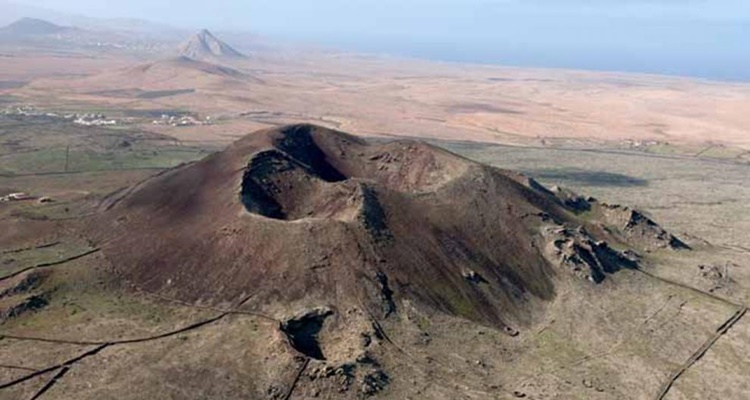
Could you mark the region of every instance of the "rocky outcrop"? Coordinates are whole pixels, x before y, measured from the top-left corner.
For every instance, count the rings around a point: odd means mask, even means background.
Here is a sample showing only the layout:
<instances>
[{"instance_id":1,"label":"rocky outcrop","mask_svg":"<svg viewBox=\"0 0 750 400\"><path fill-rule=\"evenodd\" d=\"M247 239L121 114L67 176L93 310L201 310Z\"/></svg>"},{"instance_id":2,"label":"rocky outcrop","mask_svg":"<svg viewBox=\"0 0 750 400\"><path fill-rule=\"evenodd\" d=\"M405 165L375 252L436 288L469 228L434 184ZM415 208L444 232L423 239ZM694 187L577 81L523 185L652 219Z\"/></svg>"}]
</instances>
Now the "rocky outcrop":
<instances>
[{"instance_id":1,"label":"rocky outcrop","mask_svg":"<svg viewBox=\"0 0 750 400\"><path fill-rule=\"evenodd\" d=\"M548 241L546 249L546 253L551 261L563 269L582 279L586 279L592 282L601 283L607 276L623 269L634 269L638 267L638 262L635 257L620 252L612 248L604 241L596 241L582 227L575 230L560 226L548 226L542 229L544 234Z\"/></svg>"},{"instance_id":2,"label":"rocky outcrop","mask_svg":"<svg viewBox=\"0 0 750 400\"><path fill-rule=\"evenodd\" d=\"M690 250L690 246L663 228L651 219L641 212L625 206L617 205L602 204L602 212L606 222L616 228L629 241L643 247L646 251L651 251L659 249L686 250Z\"/></svg>"}]
</instances>

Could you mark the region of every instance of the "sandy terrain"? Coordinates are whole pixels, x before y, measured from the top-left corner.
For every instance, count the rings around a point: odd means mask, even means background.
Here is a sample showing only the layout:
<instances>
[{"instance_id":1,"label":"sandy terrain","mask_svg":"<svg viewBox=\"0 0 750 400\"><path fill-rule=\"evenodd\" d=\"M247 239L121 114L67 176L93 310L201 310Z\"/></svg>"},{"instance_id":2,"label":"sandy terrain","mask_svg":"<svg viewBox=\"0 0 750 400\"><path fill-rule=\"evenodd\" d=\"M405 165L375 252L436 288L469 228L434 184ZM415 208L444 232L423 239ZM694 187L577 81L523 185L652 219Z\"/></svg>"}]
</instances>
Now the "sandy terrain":
<instances>
[{"instance_id":1,"label":"sandy terrain","mask_svg":"<svg viewBox=\"0 0 750 400\"><path fill-rule=\"evenodd\" d=\"M52 108L88 103L93 108L187 109L201 114L224 118L224 125L242 125L249 120L269 124L308 121L362 135L409 136L502 143L545 143L550 139L613 141L655 141L673 143L714 143L750 148L750 85L642 75L556 70L535 70L471 65L445 64L351 56L301 54L295 57L257 57L231 63L232 70L212 70L178 62L161 60L145 63L132 60L15 57L4 63L2 80L28 80L30 75L50 73L44 66L55 65L56 70L85 76L39 78L22 88L3 91L31 104ZM194 90L193 93L150 99L124 96L117 91L132 90ZM223 140L217 132L209 131L202 138L188 132L185 138ZM30 73L20 66L32 65Z\"/></svg>"}]
</instances>

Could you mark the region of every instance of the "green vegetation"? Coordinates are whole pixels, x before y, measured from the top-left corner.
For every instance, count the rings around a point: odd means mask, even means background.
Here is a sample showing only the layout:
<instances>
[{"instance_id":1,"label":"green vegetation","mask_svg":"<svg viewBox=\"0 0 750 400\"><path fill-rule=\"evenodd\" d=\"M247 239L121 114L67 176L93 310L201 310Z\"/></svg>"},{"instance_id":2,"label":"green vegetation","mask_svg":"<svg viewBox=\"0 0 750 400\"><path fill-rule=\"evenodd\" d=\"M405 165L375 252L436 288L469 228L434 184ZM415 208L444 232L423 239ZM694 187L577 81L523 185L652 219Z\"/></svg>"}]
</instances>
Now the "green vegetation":
<instances>
[{"instance_id":1,"label":"green vegetation","mask_svg":"<svg viewBox=\"0 0 750 400\"><path fill-rule=\"evenodd\" d=\"M0 249L0 278L10 275L23 269L44 263L56 262L85 252L92 249L87 243L73 240L66 242L58 243L47 247L27 249Z\"/></svg>"},{"instance_id":2,"label":"green vegetation","mask_svg":"<svg viewBox=\"0 0 750 400\"><path fill-rule=\"evenodd\" d=\"M662 155L683 155L694 154L698 153L701 149L693 146L691 147L682 146L680 147L675 146L668 143L658 143L642 148L641 151L648 153Z\"/></svg>"},{"instance_id":3,"label":"green vegetation","mask_svg":"<svg viewBox=\"0 0 750 400\"><path fill-rule=\"evenodd\" d=\"M15 97L8 95L0 95L0 105L9 105L15 103L17 99Z\"/></svg>"},{"instance_id":4,"label":"green vegetation","mask_svg":"<svg viewBox=\"0 0 750 400\"><path fill-rule=\"evenodd\" d=\"M77 151L71 150L68 157L67 149L43 149L38 151L0 158L0 170L6 175L14 175L48 173L136 169L157 169L170 168L186 162L198 160L207 154L204 150L195 148L167 147L165 146L152 151L138 150L113 151L100 153L93 151Z\"/></svg>"},{"instance_id":5,"label":"green vegetation","mask_svg":"<svg viewBox=\"0 0 750 400\"><path fill-rule=\"evenodd\" d=\"M552 329L546 329L533 337L533 346L539 358L543 360L554 360L555 364L562 365L569 364L582 359L586 354L582 351L570 345L570 338L557 333Z\"/></svg>"},{"instance_id":6,"label":"green vegetation","mask_svg":"<svg viewBox=\"0 0 750 400\"><path fill-rule=\"evenodd\" d=\"M164 169L203 158L210 150L202 147L188 146L181 146L177 140L167 136L134 130L129 127L84 127L75 125L69 122L41 117L22 118L0 118L0 176L11 176L73 172L142 169Z\"/></svg>"},{"instance_id":7,"label":"green vegetation","mask_svg":"<svg viewBox=\"0 0 750 400\"><path fill-rule=\"evenodd\" d=\"M29 82L21 81L0 81L0 89L15 89L20 88L26 85Z\"/></svg>"},{"instance_id":8,"label":"green vegetation","mask_svg":"<svg viewBox=\"0 0 750 400\"><path fill-rule=\"evenodd\" d=\"M194 93L196 89L181 89L179 90L173 90L153 91L149 91L140 93L135 97L143 99L154 99L166 97L176 96L178 95Z\"/></svg>"},{"instance_id":9,"label":"green vegetation","mask_svg":"<svg viewBox=\"0 0 750 400\"><path fill-rule=\"evenodd\" d=\"M747 153L745 150L737 148L721 146L712 146L705 149L700 153L700 157L712 158L725 159L734 159L738 158Z\"/></svg>"}]
</instances>

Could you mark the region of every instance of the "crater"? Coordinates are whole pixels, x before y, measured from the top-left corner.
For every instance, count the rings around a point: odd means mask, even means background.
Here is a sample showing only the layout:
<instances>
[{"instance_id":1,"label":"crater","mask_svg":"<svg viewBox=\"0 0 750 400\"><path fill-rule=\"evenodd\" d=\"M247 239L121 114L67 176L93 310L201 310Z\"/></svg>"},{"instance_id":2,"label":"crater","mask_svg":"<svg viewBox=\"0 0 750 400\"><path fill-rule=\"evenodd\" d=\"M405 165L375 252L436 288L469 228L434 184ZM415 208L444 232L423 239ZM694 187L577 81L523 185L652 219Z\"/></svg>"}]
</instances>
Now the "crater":
<instances>
[{"instance_id":1,"label":"crater","mask_svg":"<svg viewBox=\"0 0 750 400\"><path fill-rule=\"evenodd\" d=\"M333 311L327 308L319 308L307 312L297 317L292 318L283 323L280 328L282 332L286 335L292 347L301 353L311 358L318 360L325 360L319 341L318 335L323 327L325 321L329 316L333 315Z\"/></svg>"},{"instance_id":2,"label":"crater","mask_svg":"<svg viewBox=\"0 0 750 400\"><path fill-rule=\"evenodd\" d=\"M315 170L278 150L267 150L252 157L242 179L240 194L240 199L248 212L275 219L291 221L307 218L328 218L342 220L351 220L355 218L362 201L359 185L353 182L330 182L322 178Z\"/></svg>"},{"instance_id":3,"label":"crater","mask_svg":"<svg viewBox=\"0 0 750 400\"><path fill-rule=\"evenodd\" d=\"M311 125L295 125L280 129L272 138L272 147L252 155L245 169L241 183L240 198L247 211L270 218L290 221L306 218L332 218L349 221L361 213L368 228L373 232L384 233L383 220L375 191L369 183L374 180L384 189L408 193L420 193L435 190L463 174L467 168L466 163L443 151L426 144L409 141L394 142L379 146L371 146L361 139L341 133L323 134Z\"/></svg>"}]
</instances>

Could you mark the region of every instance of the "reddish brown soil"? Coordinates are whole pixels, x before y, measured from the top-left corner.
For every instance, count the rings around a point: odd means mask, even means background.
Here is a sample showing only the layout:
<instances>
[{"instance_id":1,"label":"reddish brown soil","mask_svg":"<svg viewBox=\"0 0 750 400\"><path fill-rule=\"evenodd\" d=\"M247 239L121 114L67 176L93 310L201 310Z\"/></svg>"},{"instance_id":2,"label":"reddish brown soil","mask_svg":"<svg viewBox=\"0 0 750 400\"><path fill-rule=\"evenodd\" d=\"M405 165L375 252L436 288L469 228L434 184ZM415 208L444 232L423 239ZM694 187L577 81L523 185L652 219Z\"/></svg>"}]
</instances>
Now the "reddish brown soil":
<instances>
[{"instance_id":1,"label":"reddish brown soil","mask_svg":"<svg viewBox=\"0 0 750 400\"><path fill-rule=\"evenodd\" d=\"M537 312L556 295L555 284L561 266L547 251L550 238L541 228L552 226L582 226L573 209L544 188L515 173L481 165L423 143L408 140L373 146L353 136L307 124L257 132L200 162L164 173L131 190L110 196L92 228L117 272L138 288L187 301L209 304L235 304L249 298L248 305L260 310L274 310L277 304L300 304L329 307L335 311L361 306L377 319L389 316L406 300L427 309L457 315L494 326L524 326L534 322ZM600 274L617 270L603 265L611 256L606 245L595 245L588 233L580 229L564 259L580 272L575 256ZM582 255L583 248L598 249Z\"/></svg>"}]
</instances>

